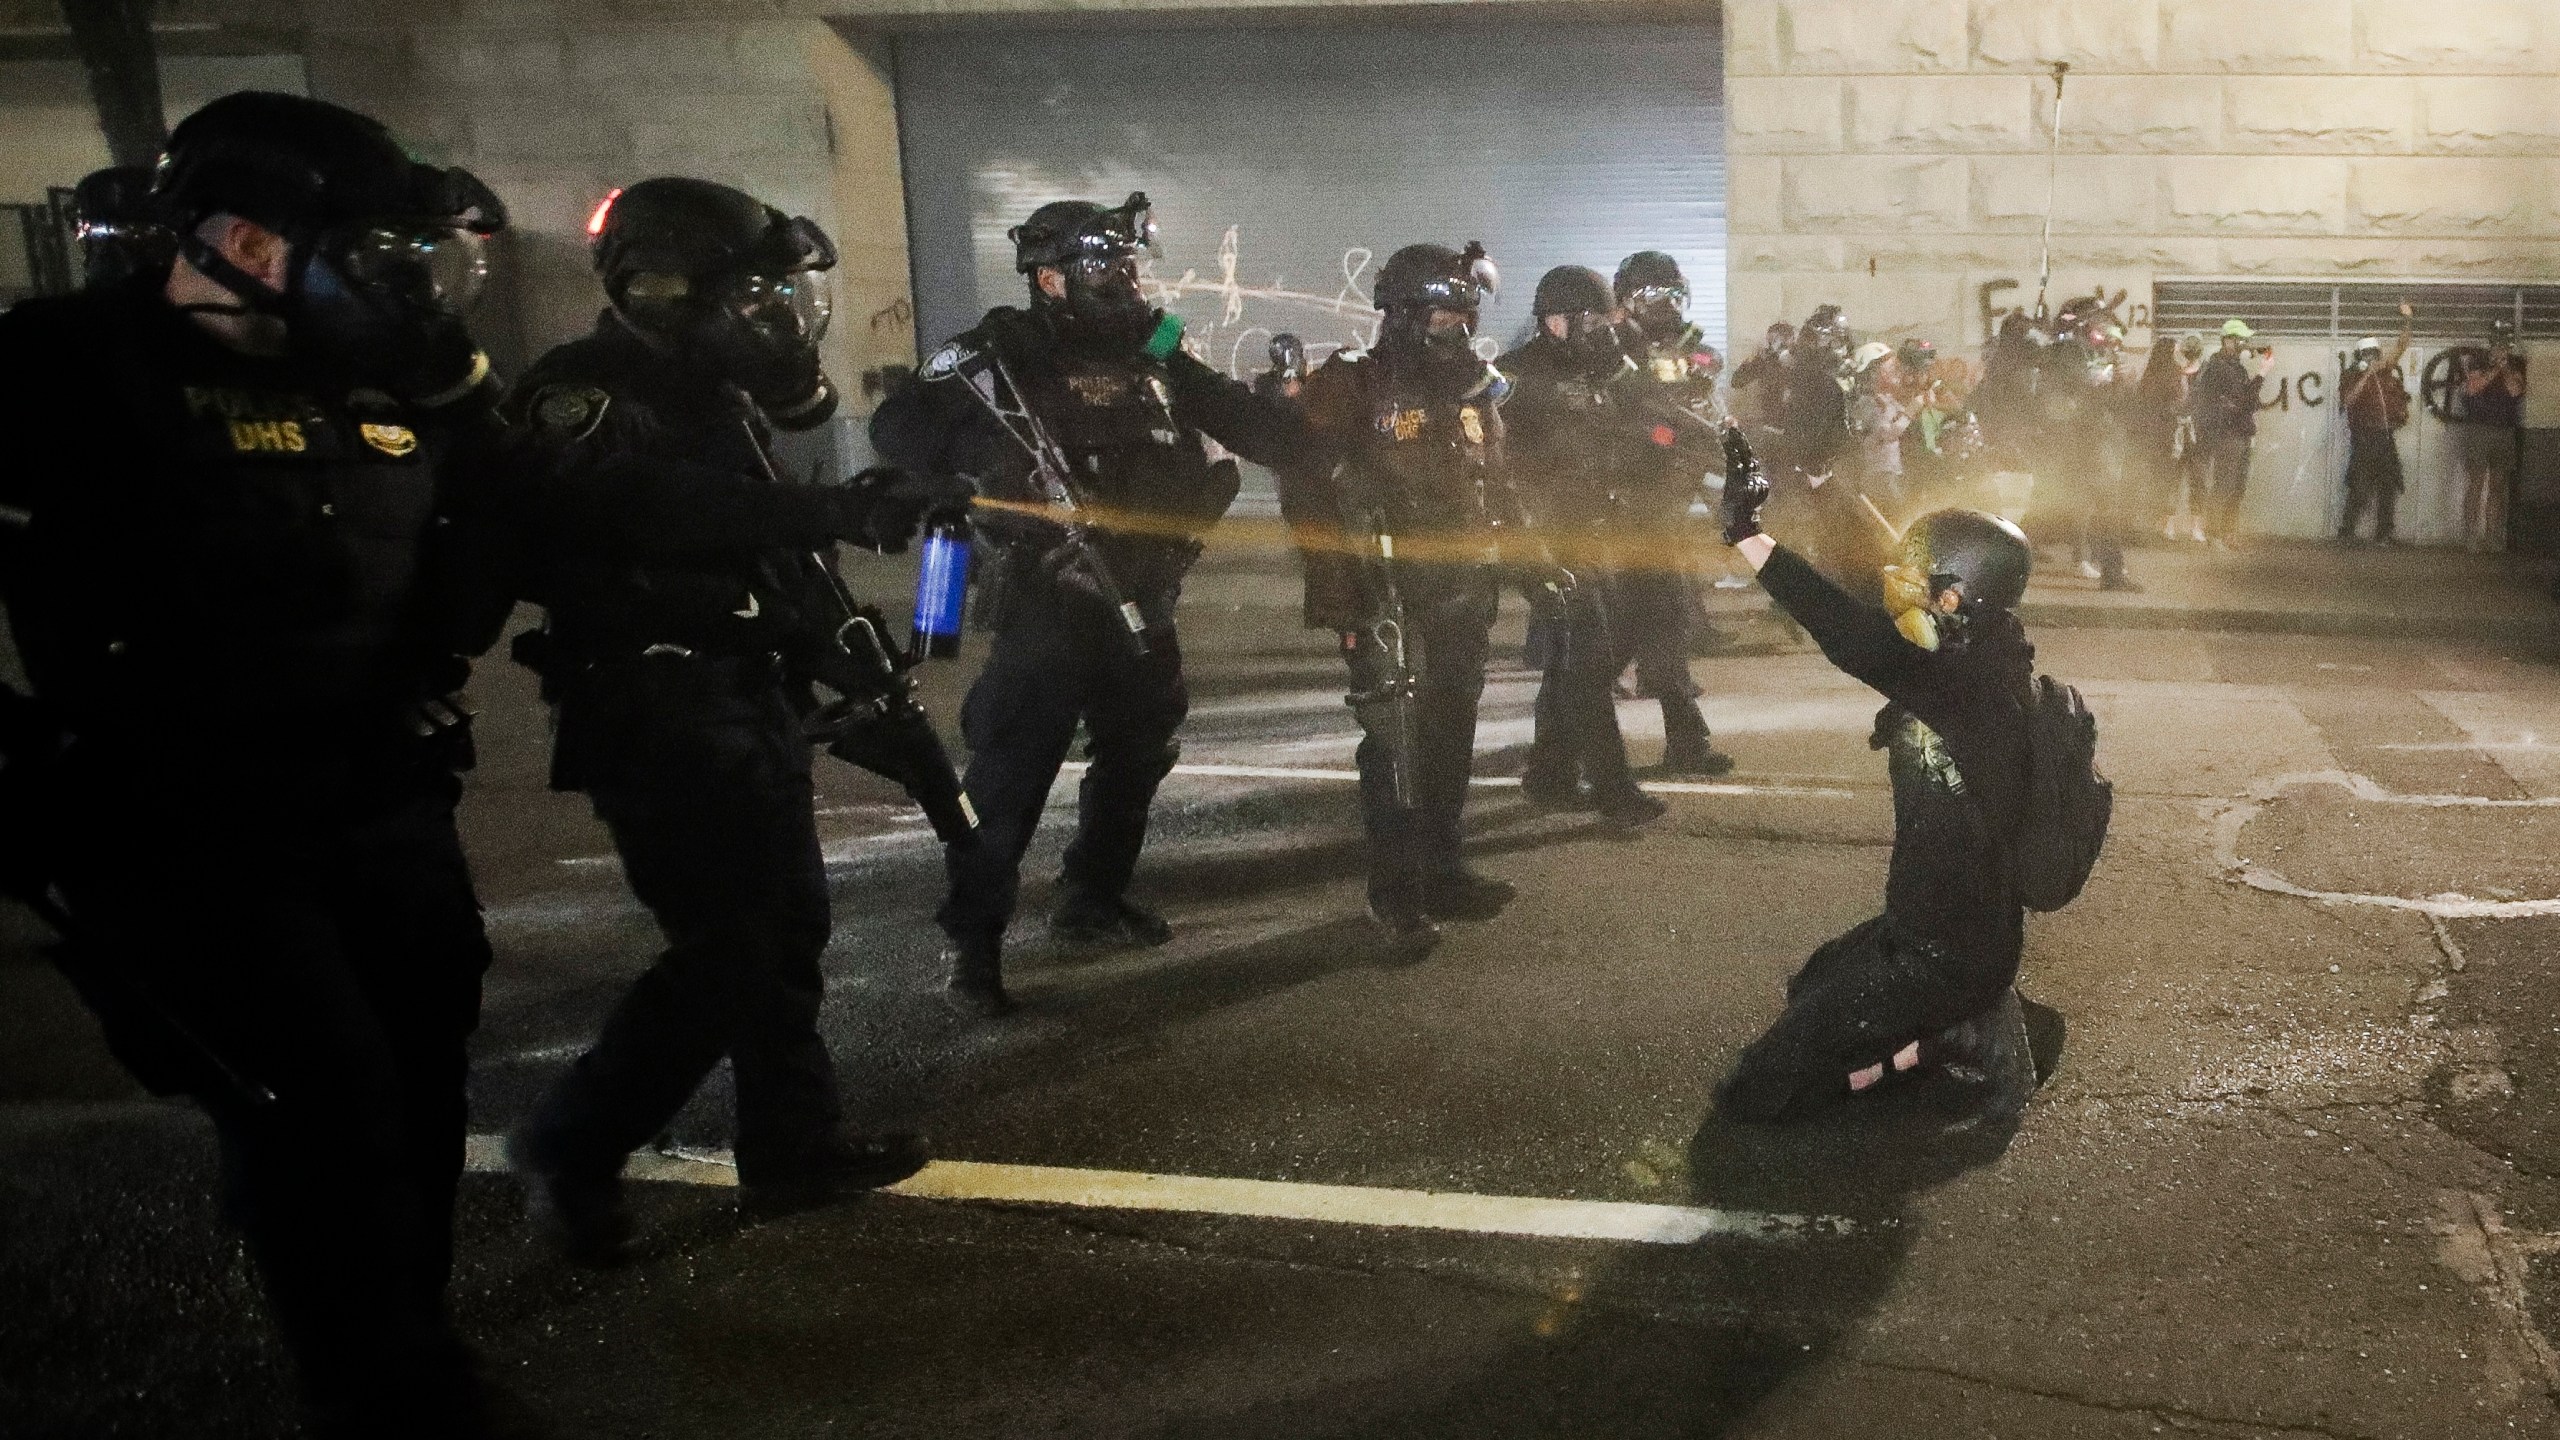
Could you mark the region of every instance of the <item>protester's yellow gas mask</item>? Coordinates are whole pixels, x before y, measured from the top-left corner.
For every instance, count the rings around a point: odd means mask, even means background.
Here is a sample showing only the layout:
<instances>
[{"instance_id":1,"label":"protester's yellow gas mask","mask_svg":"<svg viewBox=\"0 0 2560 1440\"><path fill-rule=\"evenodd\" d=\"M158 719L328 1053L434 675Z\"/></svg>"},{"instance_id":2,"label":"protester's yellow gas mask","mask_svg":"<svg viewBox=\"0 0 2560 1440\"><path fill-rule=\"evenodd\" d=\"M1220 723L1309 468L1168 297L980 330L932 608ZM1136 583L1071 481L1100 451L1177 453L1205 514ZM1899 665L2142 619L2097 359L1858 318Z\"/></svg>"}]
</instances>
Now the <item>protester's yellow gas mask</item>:
<instances>
[{"instance_id":1,"label":"protester's yellow gas mask","mask_svg":"<svg viewBox=\"0 0 2560 1440\"><path fill-rule=\"evenodd\" d=\"M1926 572L1913 566L1894 564L1883 567L1882 574L1884 602L1897 630L1908 641L1925 652L1938 650L1941 638L1939 622L1929 576Z\"/></svg>"}]
</instances>

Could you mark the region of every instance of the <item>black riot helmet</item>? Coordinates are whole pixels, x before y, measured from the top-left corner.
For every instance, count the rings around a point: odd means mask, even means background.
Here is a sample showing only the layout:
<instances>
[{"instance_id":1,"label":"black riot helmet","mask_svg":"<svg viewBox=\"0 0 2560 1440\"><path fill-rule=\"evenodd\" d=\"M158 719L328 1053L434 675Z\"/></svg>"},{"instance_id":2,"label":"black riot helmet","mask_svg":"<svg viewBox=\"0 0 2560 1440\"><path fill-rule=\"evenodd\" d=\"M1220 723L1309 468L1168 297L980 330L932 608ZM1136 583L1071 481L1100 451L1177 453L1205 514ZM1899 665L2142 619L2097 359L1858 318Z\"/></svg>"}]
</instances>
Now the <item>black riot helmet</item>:
<instances>
[{"instance_id":1,"label":"black riot helmet","mask_svg":"<svg viewBox=\"0 0 2560 1440\"><path fill-rule=\"evenodd\" d=\"M1479 242L1470 241L1463 251L1426 243L1406 246L1393 253L1379 270L1371 302L1385 314L1376 348L1392 363L1417 365L1439 381L1471 383L1484 367L1473 351L1474 332L1482 302L1498 285L1498 273Z\"/></svg>"},{"instance_id":2,"label":"black riot helmet","mask_svg":"<svg viewBox=\"0 0 2560 1440\"><path fill-rule=\"evenodd\" d=\"M1463 252L1428 243L1405 246L1392 254L1380 270L1372 292L1372 305L1394 317L1397 311L1438 309L1471 315L1480 310L1484 298L1498 289L1498 274L1481 243L1470 241Z\"/></svg>"},{"instance_id":3,"label":"black riot helmet","mask_svg":"<svg viewBox=\"0 0 2560 1440\"><path fill-rule=\"evenodd\" d=\"M598 206L589 223L592 258L618 316L657 347L744 389L786 428L806 428L826 420L837 396L823 374L817 349L833 313L824 275L838 260L832 241L812 219L791 216L733 187L686 177L659 177L616 191Z\"/></svg>"},{"instance_id":4,"label":"black riot helmet","mask_svg":"<svg viewBox=\"0 0 2560 1440\"><path fill-rule=\"evenodd\" d=\"M178 123L157 163L150 200L178 234L179 255L237 297L242 307L283 318L294 349L338 363L360 378L407 363L421 345L466 339L459 322L486 279L482 239L506 227L506 209L492 191L466 171L436 167L412 157L379 121L335 105L294 95L244 90L212 101ZM217 213L238 216L279 233L292 249L285 287L276 291L236 267L197 231Z\"/></svg>"},{"instance_id":5,"label":"black riot helmet","mask_svg":"<svg viewBox=\"0 0 2560 1440\"><path fill-rule=\"evenodd\" d=\"M164 277L176 255L177 235L153 201L153 170L142 166L119 166L98 170L82 178L73 189L72 208L82 255L84 287L95 289L117 284L129 278L146 275Z\"/></svg>"},{"instance_id":6,"label":"black riot helmet","mask_svg":"<svg viewBox=\"0 0 2560 1440\"><path fill-rule=\"evenodd\" d=\"M1923 515L1903 535L1899 562L1926 577L1932 596L1954 585L1961 585L1961 613L1979 608L2010 610L2022 599L2032 565L2033 551L2024 534L2010 521L1974 510L1946 509Z\"/></svg>"},{"instance_id":7,"label":"black riot helmet","mask_svg":"<svg viewBox=\"0 0 2560 1440\"><path fill-rule=\"evenodd\" d=\"M1677 338L1686 326L1685 310L1689 297L1685 279L1675 259L1664 251L1648 250L1629 255L1619 266L1612 285L1617 302L1626 309L1629 319L1653 342L1667 342Z\"/></svg>"},{"instance_id":8,"label":"black riot helmet","mask_svg":"<svg viewBox=\"0 0 2560 1440\"><path fill-rule=\"evenodd\" d=\"M1154 248L1157 231L1145 192L1132 192L1120 206L1107 208L1091 201L1069 200L1046 203L1008 233L1015 246L1017 272L1030 276L1034 309L1050 318L1064 338L1106 352L1133 349L1157 338L1164 319L1147 302L1140 284L1139 253ZM1052 295L1041 287L1038 271L1054 268L1063 277L1063 295Z\"/></svg>"},{"instance_id":9,"label":"black riot helmet","mask_svg":"<svg viewBox=\"0 0 2560 1440\"><path fill-rule=\"evenodd\" d=\"M1617 371L1627 363L1626 343L1619 334L1614 315L1614 297L1607 282L1597 272L1586 267L1566 265L1553 268L1542 277L1533 296L1532 311L1542 333L1571 352L1584 370L1594 374Z\"/></svg>"},{"instance_id":10,"label":"black riot helmet","mask_svg":"<svg viewBox=\"0 0 2560 1440\"><path fill-rule=\"evenodd\" d=\"M1615 298L1607 282L1594 270L1582 266L1563 265L1553 268L1541 277L1532 299L1532 314L1536 319L1583 314L1606 314L1615 308Z\"/></svg>"},{"instance_id":11,"label":"black riot helmet","mask_svg":"<svg viewBox=\"0 0 2560 1440\"><path fill-rule=\"evenodd\" d=\"M1151 204L1143 191L1135 191L1118 207L1106 208L1092 201L1066 200L1047 203L1007 234L1016 247L1016 271L1027 274L1043 266L1063 268L1081 259L1113 260L1133 259L1139 251L1154 248L1157 234Z\"/></svg>"},{"instance_id":12,"label":"black riot helmet","mask_svg":"<svg viewBox=\"0 0 2560 1440\"><path fill-rule=\"evenodd\" d=\"M1796 349L1830 355L1835 359L1844 358L1853 347L1854 341L1853 333L1841 308L1834 304L1825 304L1818 307L1797 330Z\"/></svg>"}]
</instances>

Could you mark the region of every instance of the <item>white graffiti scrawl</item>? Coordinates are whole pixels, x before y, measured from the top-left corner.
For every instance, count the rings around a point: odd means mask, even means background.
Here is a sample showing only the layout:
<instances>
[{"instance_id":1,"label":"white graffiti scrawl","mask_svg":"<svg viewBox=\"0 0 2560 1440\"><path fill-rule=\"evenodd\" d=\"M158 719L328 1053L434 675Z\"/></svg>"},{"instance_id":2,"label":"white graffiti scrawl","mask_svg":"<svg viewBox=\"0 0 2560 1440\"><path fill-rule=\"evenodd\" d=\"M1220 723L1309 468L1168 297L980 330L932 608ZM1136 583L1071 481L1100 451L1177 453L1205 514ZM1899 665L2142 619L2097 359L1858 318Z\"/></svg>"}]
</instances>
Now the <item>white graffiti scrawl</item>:
<instances>
[{"instance_id":1,"label":"white graffiti scrawl","mask_svg":"<svg viewBox=\"0 0 2560 1440\"><path fill-rule=\"evenodd\" d=\"M1141 283L1151 303L1183 315L1194 352L1240 380L1260 371L1266 362L1266 347L1273 334L1298 334L1311 364L1343 348L1364 348L1374 342L1379 316L1371 307L1365 284L1374 253L1366 247L1351 247L1341 254L1339 285L1332 294L1290 288L1284 277L1275 274L1267 285L1248 285L1240 281L1240 226L1229 225L1221 235L1215 277L1205 277L1195 268L1185 268L1177 278L1167 279L1151 258L1142 265Z\"/></svg>"}]
</instances>

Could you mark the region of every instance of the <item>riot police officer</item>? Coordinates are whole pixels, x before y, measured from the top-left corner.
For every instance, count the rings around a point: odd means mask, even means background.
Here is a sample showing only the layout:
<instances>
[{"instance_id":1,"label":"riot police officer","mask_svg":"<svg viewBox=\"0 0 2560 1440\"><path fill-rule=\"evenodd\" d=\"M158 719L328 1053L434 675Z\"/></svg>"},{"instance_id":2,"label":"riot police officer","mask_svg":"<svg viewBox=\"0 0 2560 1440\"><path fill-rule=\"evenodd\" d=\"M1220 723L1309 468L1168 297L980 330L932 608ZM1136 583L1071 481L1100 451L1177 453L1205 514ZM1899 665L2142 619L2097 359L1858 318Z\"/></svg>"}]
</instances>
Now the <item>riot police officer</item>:
<instances>
[{"instance_id":1,"label":"riot police officer","mask_svg":"<svg viewBox=\"0 0 2560 1440\"><path fill-rule=\"evenodd\" d=\"M51 820L34 820L44 872L15 879L70 935L67 968L122 1060L154 1091L190 1094L210 1115L223 1152L228 1215L241 1227L299 1379L312 1432L327 1436L478 1436L507 1424L444 1313L455 1189L463 1158L465 1049L490 952L452 818L469 739L453 688L504 619L507 597L465 566L496 432L486 362L462 319L504 208L470 175L415 162L378 122L299 96L242 92L206 104L171 134L152 198L179 236L173 266L75 295L25 302L0 319L0 424L13 439L0 504L18 539L0 583L49 737Z\"/></svg>"},{"instance_id":2,"label":"riot police officer","mask_svg":"<svg viewBox=\"0 0 2560 1440\"><path fill-rule=\"evenodd\" d=\"M1418 955L1439 937L1435 920L1489 918L1509 902L1510 884L1469 871L1461 853L1461 823L1505 541L1526 524L1527 512L1506 463L1500 406L1510 384L1472 348L1481 305L1497 277L1482 248L1415 244L1396 251L1379 271L1371 300L1384 313L1374 350L1338 352L1309 377L1302 399L1309 432L1305 449L1282 472L1281 499L1306 567L1305 623L1339 632L1353 687L1350 700L1365 734L1356 756L1369 854L1368 912L1402 951ZM1563 600L1568 583L1548 567L1534 573L1550 605Z\"/></svg>"},{"instance_id":3,"label":"riot police officer","mask_svg":"<svg viewBox=\"0 0 2560 1440\"><path fill-rule=\"evenodd\" d=\"M831 909L813 816L802 653L823 558L809 552L838 540L901 549L929 507L966 505L967 488L870 471L845 488L780 483L768 449L774 426L805 430L828 419L838 398L818 359L832 246L820 229L723 184L674 177L640 181L609 201L593 240L593 261L610 301L591 334L547 353L520 382L514 404L546 463L545 492L528 515L529 595L546 609L545 628L518 641L556 707L553 788L584 791L611 833L633 891L659 920L668 948L619 1001L595 1044L551 1086L509 1142L537 1219L573 1259L616 1259L631 1235L618 1180L627 1154L660 1131L724 1054L736 1075L738 1177L750 1212L796 1208L911 1175L927 1158L917 1137L843 1132L831 1061L816 1027Z\"/></svg>"},{"instance_id":4,"label":"riot police officer","mask_svg":"<svg viewBox=\"0 0 2560 1440\"><path fill-rule=\"evenodd\" d=\"M963 708L962 727L971 755L965 783L984 821L981 843L948 852L949 892L938 918L950 942L948 1001L965 1015L992 1016L1012 1008L1001 979L1002 938L1019 900L1019 866L1080 720L1090 740L1076 835L1066 853L1051 935L1074 948L1164 944L1173 933L1163 917L1127 897L1157 788L1176 762L1176 733L1189 708L1173 615L1183 579L1240 484L1232 461L1213 460L1204 436L1250 459L1265 460L1296 430L1290 407L1217 373L1181 349L1179 320L1150 306L1139 288L1138 254L1152 243L1153 221L1143 193L1113 208L1075 199L1044 204L1010 234L1030 292L1028 309L1000 307L936 352L873 416L870 435L881 457L915 471L966 475L987 495L1023 508L980 517L980 624L996 631L991 653Z\"/></svg>"},{"instance_id":5,"label":"riot police officer","mask_svg":"<svg viewBox=\"0 0 2560 1440\"><path fill-rule=\"evenodd\" d=\"M1689 291L1675 259L1662 251L1641 251L1625 258L1613 278L1612 291L1637 339L1635 360L1642 381L1656 388L1645 405L1659 416L1667 405L1700 423L1694 426L1659 417L1646 431L1657 443L1638 451L1621 483L1626 525L1643 540L1630 548L1650 563L1613 568L1606 583L1620 617L1617 641L1620 668L1632 661L1641 691L1659 701L1665 727L1664 774L1711 777L1731 772L1733 759L1713 747L1689 664L1692 640L1703 618L1696 577L1688 561L1689 511L1715 464L1690 437L1708 435L1726 417L1716 391L1723 360L1684 314Z\"/></svg>"},{"instance_id":6,"label":"riot police officer","mask_svg":"<svg viewBox=\"0 0 2560 1440\"><path fill-rule=\"evenodd\" d=\"M1655 539L1651 525L1630 531L1625 484L1656 420L1639 415L1638 371L1620 336L1610 284L1588 267L1558 266L1540 279L1531 305L1536 331L1526 344L1501 358L1514 389L1503 410L1512 453L1542 531L1575 565L1620 576L1672 563L1669 555L1621 551ZM1635 786L1613 704L1621 632L1629 622L1619 586L1576 585L1573 601L1551 628L1523 792L1532 803L1554 806L1589 805L1614 825L1631 829L1660 818L1665 806Z\"/></svg>"}]
</instances>

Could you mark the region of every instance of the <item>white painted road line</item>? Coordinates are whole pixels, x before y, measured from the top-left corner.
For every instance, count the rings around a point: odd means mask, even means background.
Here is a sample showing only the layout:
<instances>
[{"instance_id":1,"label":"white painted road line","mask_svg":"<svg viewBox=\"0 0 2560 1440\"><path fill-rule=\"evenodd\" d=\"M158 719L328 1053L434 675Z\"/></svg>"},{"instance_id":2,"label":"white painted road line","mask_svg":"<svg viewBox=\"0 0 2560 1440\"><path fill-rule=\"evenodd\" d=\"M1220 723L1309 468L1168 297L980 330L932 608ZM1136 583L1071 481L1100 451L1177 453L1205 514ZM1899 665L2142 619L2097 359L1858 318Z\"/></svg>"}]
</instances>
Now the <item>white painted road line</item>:
<instances>
[{"instance_id":1,"label":"white painted road line","mask_svg":"<svg viewBox=\"0 0 2560 1440\"><path fill-rule=\"evenodd\" d=\"M1682 1245L1713 1237L1781 1241L1857 1232L1863 1223L1843 1217L1778 1214L1689 1206L1496 1195L959 1161L937 1161L885 1193L920 1199L1199 1214L1526 1237ZM632 1157L624 1173L632 1179L724 1187L736 1186L736 1171L726 1151L663 1153L642 1150ZM468 1168L486 1173L506 1170L500 1136L473 1136L468 1145Z\"/></svg>"},{"instance_id":2,"label":"white painted road line","mask_svg":"<svg viewBox=\"0 0 2560 1440\"><path fill-rule=\"evenodd\" d=\"M1858 798L1859 791L1839 787L1723 782L1652 781L1640 783L1647 793L1698 795L1844 799ZM1355 782L1360 778L1356 770L1339 768L1205 763L1175 765L1173 775L1210 778ZM1469 781L1477 788L1519 788L1522 779L1516 776L1476 776ZM1080 772L1088 768L1087 762L1073 761L1064 766L1063 771Z\"/></svg>"}]
</instances>

